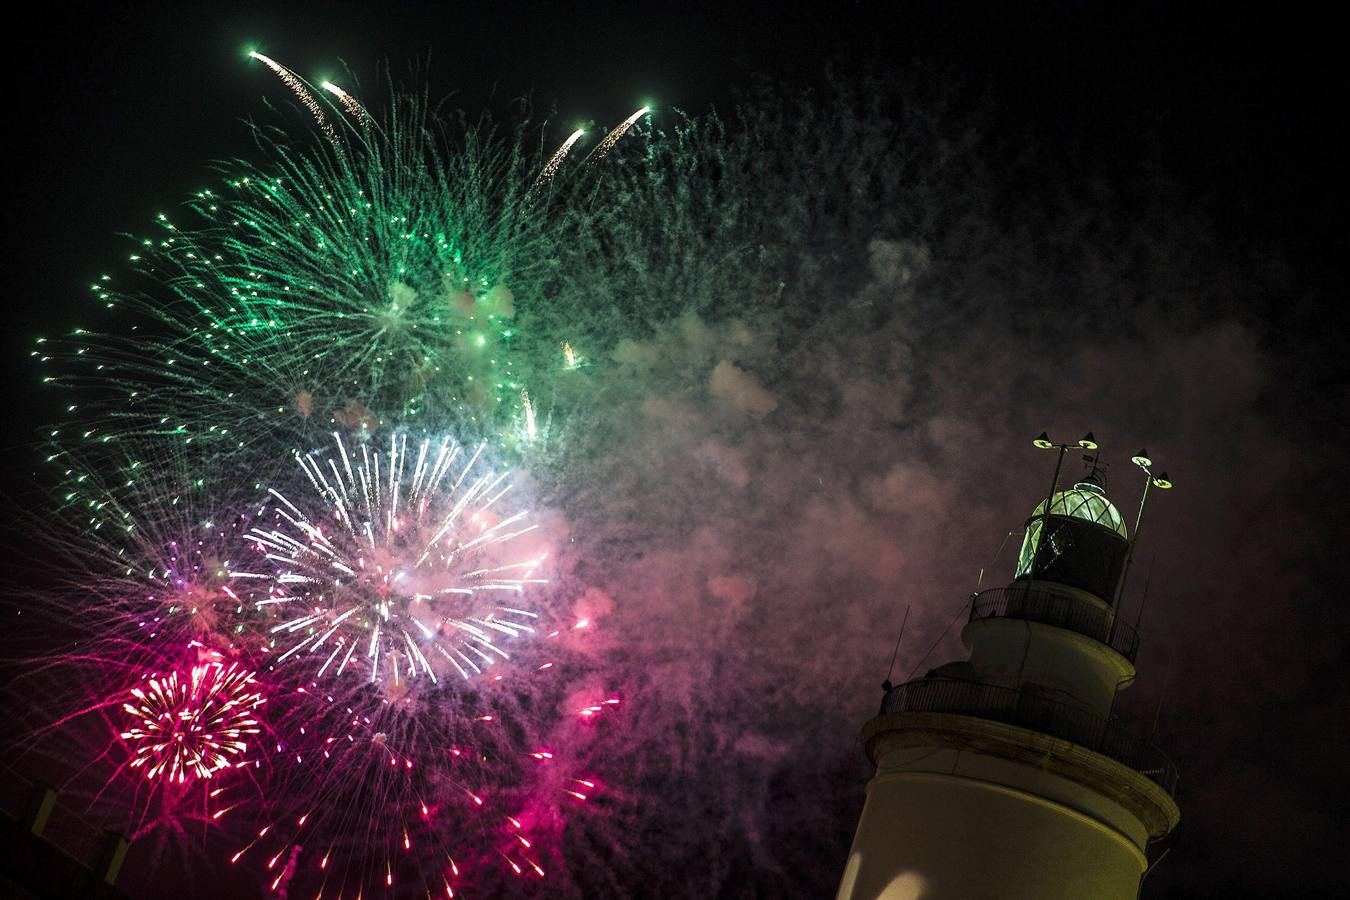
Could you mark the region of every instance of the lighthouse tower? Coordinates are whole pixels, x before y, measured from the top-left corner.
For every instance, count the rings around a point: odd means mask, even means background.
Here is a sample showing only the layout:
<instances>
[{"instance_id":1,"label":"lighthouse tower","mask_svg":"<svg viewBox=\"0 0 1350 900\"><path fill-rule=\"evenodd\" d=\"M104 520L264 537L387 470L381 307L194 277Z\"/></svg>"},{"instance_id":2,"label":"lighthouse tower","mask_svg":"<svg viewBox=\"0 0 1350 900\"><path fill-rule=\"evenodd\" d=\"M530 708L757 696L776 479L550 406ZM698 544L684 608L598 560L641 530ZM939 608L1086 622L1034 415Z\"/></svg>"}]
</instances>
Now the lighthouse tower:
<instances>
[{"instance_id":1,"label":"lighthouse tower","mask_svg":"<svg viewBox=\"0 0 1350 900\"><path fill-rule=\"evenodd\" d=\"M942 665L918 679L892 686L888 681L880 713L865 725L861 736L875 769L837 897L842 900L1135 900L1147 867L1146 844L1171 832L1180 816L1173 797L1178 773L1168 757L1122 725L1112 713L1118 692L1133 683L1138 640L1134 629L1117 617L1119 594L1134 546L1118 509L1109 501L1094 457L1092 471L1067 489L1059 489L1059 464L1049 492L1026 521L1025 536L1013 578L1007 586L974 594L962 638L969 657ZM1067 450L1096 450L1091 434L1075 444L1056 444L1042 434L1035 446L1058 451L1061 465ZM1145 450L1132 459L1145 473L1144 501L1150 487L1171 487L1165 475L1154 475ZM1133 540L1143 520L1142 501Z\"/></svg>"}]
</instances>

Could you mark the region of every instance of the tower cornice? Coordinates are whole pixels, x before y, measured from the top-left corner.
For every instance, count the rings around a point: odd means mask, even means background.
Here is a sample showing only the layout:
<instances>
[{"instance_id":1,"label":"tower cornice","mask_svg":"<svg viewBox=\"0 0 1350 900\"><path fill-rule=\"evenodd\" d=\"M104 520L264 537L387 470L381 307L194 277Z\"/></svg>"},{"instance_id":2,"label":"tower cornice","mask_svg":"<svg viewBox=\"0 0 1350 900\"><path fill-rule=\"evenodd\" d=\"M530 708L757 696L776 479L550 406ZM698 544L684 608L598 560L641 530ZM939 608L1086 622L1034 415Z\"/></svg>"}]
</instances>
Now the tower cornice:
<instances>
[{"instance_id":1,"label":"tower cornice","mask_svg":"<svg viewBox=\"0 0 1350 900\"><path fill-rule=\"evenodd\" d=\"M1136 668L1126 655L1114 646L1083 635L1080 631L1031 619L989 616L970 620L962 631L962 638L968 647L981 632L1021 631L1028 630L1045 634L1074 647L1077 652L1092 659L1115 673L1117 686L1125 687L1134 682L1136 675Z\"/></svg>"},{"instance_id":2,"label":"tower cornice","mask_svg":"<svg viewBox=\"0 0 1350 900\"><path fill-rule=\"evenodd\" d=\"M861 734L869 759L875 764L891 750L913 747L940 748L974 752L1034 767L1096 791L1124 808L1142 823L1150 837L1160 837L1172 831L1181 817L1178 806L1161 785L1122 762L1071 741L1028 728L957 713L907 711L880 714L865 724Z\"/></svg>"}]
</instances>

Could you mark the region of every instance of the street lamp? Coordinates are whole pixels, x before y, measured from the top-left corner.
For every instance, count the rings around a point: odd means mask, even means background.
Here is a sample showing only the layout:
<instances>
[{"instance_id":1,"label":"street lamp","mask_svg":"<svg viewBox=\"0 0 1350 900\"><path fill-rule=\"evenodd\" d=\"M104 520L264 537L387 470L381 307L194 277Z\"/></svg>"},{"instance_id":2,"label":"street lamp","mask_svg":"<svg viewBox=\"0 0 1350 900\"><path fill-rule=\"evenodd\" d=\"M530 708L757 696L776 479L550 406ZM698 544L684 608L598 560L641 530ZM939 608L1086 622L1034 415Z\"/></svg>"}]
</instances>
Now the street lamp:
<instances>
[{"instance_id":1,"label":"street lamp","mask_svg":"<svg viewBox=\"0 0 1350 900\"><path fill-rule=\"evenodd\" d=\"M1146 450L1141 448L1138 453L1131 457L1131 461L1142 470L1145 475L1144 488L1136 519L1136 523L1130 542L1117 591L1112 606L1117 606L1123 596L1123 591L1142 525L1142 521L1150 486L1163 490L1171 489L1173 484L1165 471L1155 475L1152 470L1154 462Z\"/></svg>"}]
</instances>

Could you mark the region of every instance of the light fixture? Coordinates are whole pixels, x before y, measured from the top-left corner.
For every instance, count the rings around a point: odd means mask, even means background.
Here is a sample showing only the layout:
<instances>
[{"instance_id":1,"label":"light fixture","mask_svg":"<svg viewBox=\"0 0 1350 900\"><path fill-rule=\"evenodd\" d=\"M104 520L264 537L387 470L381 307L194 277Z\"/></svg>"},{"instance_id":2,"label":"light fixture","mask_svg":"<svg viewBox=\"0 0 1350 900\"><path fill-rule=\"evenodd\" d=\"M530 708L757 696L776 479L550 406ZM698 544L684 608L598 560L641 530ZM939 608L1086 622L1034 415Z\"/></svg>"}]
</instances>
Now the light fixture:
<instances>
[{"instance_id":1,"label":"light fixture","mask_svg":"<svg viewBox=\"0 0 1350 900\"><path fill-rule=\"evenodd\" d=\"M1053 443L1049 438L1048 434L1043 431L1033 441L1034 446L1041 449L1053 449L1055 445Z\"/></svg>"},{"instance_id":2,"label":"light fixture","mask_svg":"<svg viewBox=\"0 0 1350 900\"><path fill-rule=\"evenodd\" d=\"M1165 471L1155 475L1151 470L1153 461L1149 456L1146 449L1141 448L1131 459L1145 474L1145 480L1133 531L1133 535L1129 540L1128 548L1120 578L1115 590L1111 606L1117 607L1124 592L1126 582L1141 532L1144 512L1149 495L1149 487L1155 487L1162 490L1173 488L1173 484Z\"/></svg>"},{"instance_id":3,"label":"light fixture","mask_svg":"<svg viewBox=\"0 0 1350 900\"><path fill-rule=\"evenodd\" d=\"M1095 440L1094 436L1092 432L1088 432L1085 436L1078 441L1078 446L1084 449L1093 450L1097 449L1098 445Z\"/></svg>"}]
</instances>

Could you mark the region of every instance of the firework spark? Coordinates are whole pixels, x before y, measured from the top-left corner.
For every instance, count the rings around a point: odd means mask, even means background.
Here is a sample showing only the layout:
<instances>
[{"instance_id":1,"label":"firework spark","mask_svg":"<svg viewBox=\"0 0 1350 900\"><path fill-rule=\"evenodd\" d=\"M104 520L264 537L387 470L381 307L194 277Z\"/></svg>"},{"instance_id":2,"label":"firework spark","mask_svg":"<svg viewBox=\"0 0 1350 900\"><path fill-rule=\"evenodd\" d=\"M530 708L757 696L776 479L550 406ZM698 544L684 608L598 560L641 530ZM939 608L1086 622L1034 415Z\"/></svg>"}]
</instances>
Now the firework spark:
<instances>
[{"instance_id":1,"label":"firework spark","mask_svg":"<svg viewBox=\"0 0 1350 900\"><path fill-rule=\"evenodd\" d=\"M312 683L306 679L271 704L274 745L269 761L269 788L248 837L233 852L230 862L260 865L269 884L280 878L287 859L297 860L291 884L340 892L395 889L420 896L448 884L456 891L494 883L495 879L544 878L546 871L557 872L557 828L599 790L581 751L592 736L568 689L568 672L578 660L565 636L581 628L576 623L525 645L511 664L468 689L454 680L435 686L427 704L389 698L364 681ZM610 697L593 704L597 709L613 708L619 698ZM555 710L557 715L539 715L539 708Z\"/></svg>"},{"instance_id":2,"label":"firework spark","mask_svg":"<svg viewBox=\"0 0 1350 900\"><path fill-rule=\"evenodd\" d=\"M536 437L538 432L534 408L527 391L521 390L521 397L522 407L525 417L525 424L528 437L532 439Z\"/></svg>"}]
</instances>

